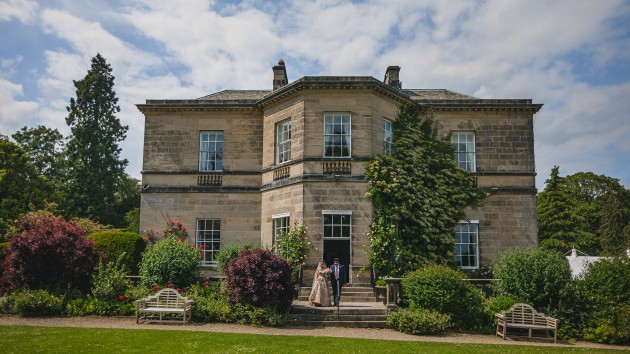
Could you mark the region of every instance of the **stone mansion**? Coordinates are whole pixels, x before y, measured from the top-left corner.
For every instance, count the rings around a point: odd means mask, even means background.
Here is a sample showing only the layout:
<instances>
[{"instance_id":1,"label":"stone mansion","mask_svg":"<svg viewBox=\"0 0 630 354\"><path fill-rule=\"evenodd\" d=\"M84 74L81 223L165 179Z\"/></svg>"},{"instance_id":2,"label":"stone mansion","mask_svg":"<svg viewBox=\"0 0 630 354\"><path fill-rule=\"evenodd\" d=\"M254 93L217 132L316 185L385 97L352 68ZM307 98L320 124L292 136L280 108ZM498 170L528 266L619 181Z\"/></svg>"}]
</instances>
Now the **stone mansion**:
<instances>
[{"instance_id":1,"label":"stone mansion","mask_svg":"<svg viewBox=\"0 0 630 354\"><path fill-rule=\"evenodd\" d=\"M388 153L392 142L392 124L399 106L412 104L431 108L435 114L439 133L454 143L456 163L475 174L478 186L490 194L476 210L466 210L467 218L456 226L456 261L463 269L475 269L494 262L500 252L510 247L537 245L533 115L543 106L528 99L481 99L443 89L403 89L399 79L400 67L388 66L383 81L367 76L308 76L289 83L285 63L281 60L273 69L273 90L226 90L196 99L168 100L149 100L137 106L145 117L144 148L141 203L141 230L152 228L161 230L168 220L179 220L187 227L193 243L204 248L202 264L212 274L215 256L222 247L230 243L253 242L269 247L295 222L305 225L311 245L306 264L314 265L322 258L329 264L335 256L349 267L354 282L367 264L367 249L373 213L372 203L365 195L364 163L378 154Z\"/></svg>"}]
</instances>

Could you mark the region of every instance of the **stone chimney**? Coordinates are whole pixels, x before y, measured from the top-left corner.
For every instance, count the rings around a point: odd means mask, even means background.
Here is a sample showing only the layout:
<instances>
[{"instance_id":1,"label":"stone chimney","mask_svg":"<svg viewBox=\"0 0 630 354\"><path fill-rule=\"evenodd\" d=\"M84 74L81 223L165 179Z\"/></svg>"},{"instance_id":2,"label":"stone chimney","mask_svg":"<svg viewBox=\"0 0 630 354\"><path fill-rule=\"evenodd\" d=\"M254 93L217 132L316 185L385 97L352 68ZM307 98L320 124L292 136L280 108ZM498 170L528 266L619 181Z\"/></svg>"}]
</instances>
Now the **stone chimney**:
<instances>
[{"instance_id":1,"label":"stone chimney","mask_svg":"<svg viewBox=\"0 0 630 354\"><path fill-rule=\"evenodd\" d=\"M288 80L284 60L280 59L277 65L273 67L273 72L274 76L273 81L273 91L274 91L288 84Z\"/></svg>"},{"instance_id":2,"label":"stone chimney","mask_svg":"<svg viewBox=\"0 0 630 354\"><path fill-rule=\"evenodd\" d=\"M402 88L402 85L399 79L400 66L388 66L388 67L385 74L384 81L385 84L391 86L395 88L400 89Z\"/></svg>"}]
</instances>

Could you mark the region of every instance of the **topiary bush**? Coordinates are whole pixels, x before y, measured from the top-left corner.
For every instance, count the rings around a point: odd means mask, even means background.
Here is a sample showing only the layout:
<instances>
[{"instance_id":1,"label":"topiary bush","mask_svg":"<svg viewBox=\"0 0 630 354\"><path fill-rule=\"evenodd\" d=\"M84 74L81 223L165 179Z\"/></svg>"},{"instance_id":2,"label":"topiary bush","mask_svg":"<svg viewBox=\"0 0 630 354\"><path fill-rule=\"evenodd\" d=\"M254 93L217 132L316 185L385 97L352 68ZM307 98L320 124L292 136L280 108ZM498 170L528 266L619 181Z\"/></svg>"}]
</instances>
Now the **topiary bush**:
<instances>
[{"instance_id":1,"label":"topiary bush","mask_svg":"<svg viewBox=\"0 0 630 354\"><path fill-rule=\"evenodd\" d=\"M8 295L3 304L3 309L7 312L16 313L21 316L26 317L34 317L60 315L62 312L62 299L44 290L32 290L26 289L24 290L18 290Z\"/></svg>"},{"instance_id":2,"label":"topiary bush","mask_svg":"<svg viewBox=\"0 0 630 354\"><path fill-rule=\"evenodd\" d=\"M483 325L483 297L479 290L464 280L465 276L462 271L449 268L445 266L431 266L411 272L404 276L401 282L401 294L412 310L423 309L436 311L449 315L454 327L460 329L476 329Z\"/></svg>"},{"instance_id":3,"label":"topiary bush","mask_svg":"<svg viewBox=\"0 0 630 354\"><path fill-rule=\"evenodd\" d=\"M108 230L92 233L86 239L93 240L96 251L99 252L103 260L107 262L116 262L124 252L125 258L119 261L129 274L138 274L138 264L142 258L142 254L146 247L143 237L136 233L116 230Z\"/></svg>"},{"instance_id":4,"label":"topiary bush","mask_svg":"<svg viewBox=\"0 0 630 354\"><path fill-rule=\"evenodd\" d=\"M97 255L93 248L91 241L85 240L82 230L73 224L66 221L62 218L55 218L43 216L33 220L22 223L21 227L24 231L11 239L9 249L4 264L4 273L1 280L2 290L6 292L11 292L18 289L43 289L55 293L65 293L72 289L77 289L84 292L89 291L91 274L98 259Z\"/></svg>"},{"instance_id":5,"label":"topiary bush","mask_svg":"<svg viewBox=\"0 0 630 354\"><path fill-rule=\"evenodd\" d=\"M435 334L443 332L449 329L451 325L449 315L443 314L436 311L421 309L400 309L389 314L387 318L387 322L389 327L404 333L419 335Z\"/></svg>"},{"instance_id":6,"label":"topiary bush","mask_svg":"<svg viewBox=\"0 0 630 354\"><path fill-rule=\"evenodd\" d=\"M176 288L184 288L198 282L200 276L199 269L200 251L187 243L173 237L168 237L158 242L154 245L149 244L143 254L140 266L141 285L148 287L155 285L163 286L167 284L172 284Z\"/></svg>"},{"instance_id":7,"label":"topiary bush","mask_svg":"<svg viewBox=\"0 0 630 354\"><path fill-rule=\"evenodd\" d=\"M578 282L578 293L583 302L585 309L590 315L590 322L584 327L584 339L602 343L623 344L630 344L630 260L622 258L613 258L611 259L603 259L596 263L590 265L586 273Z\"/></svg>"},{"instance_id":8,"label":"topiary bush","mask_svg":"<svg viewBox=\"0 0 630 354\"><path fill-rule=\"evenodd\" d=\"M243 249L239 257L228 263L226 271L226 286L229 303L233 305L238 304L243 305L247 304L257 307L263 307L272 308L281 313L288 310L293 299L293 282L291 276L291 266L287 261L279 257L269 250L258 249L254 250Z\"/></svg>"},{"instance_id":9,"label":"topiary bush","mask_svg":"<svg viewBox=\"0 0 630 354\"><path fill-rule=\"evenodd\" d=\"M520 302L528 303L538 309L558 309L561 302L571 291L571 271L567 259L560 254L550 250L541 248L511 248L504 252L500 257L493 269L493 273L496 280L494 287L498 294L515 298Z\"/></svg>"}]
</instances>

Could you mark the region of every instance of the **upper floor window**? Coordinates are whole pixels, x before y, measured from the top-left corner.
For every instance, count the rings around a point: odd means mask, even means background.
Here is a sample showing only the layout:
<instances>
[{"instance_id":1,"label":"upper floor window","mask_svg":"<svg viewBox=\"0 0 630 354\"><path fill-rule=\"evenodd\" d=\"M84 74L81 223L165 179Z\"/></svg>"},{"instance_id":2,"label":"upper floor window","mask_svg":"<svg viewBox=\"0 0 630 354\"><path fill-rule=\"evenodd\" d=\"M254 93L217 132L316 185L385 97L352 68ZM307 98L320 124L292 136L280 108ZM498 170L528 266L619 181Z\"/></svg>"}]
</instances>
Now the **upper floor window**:
<instances>
[{"instance_id":1,"label":"upper floor window","mask_svg":"<svg viewBox=\"0 0 630 354\"><path fill-rule=\"evenodd\" d=\"M196 247L200 250L202 255L201 260L201 265L211 265L216 264L216 258L220 250L220 233L221 223L219 219L197 219L196 243Z\"/></svg>"},{"instance_id":2,"label":"upper floor window","mask_svg":"<svg viewBox=\"0 0 630 354\"><path fill-rule=\"evenodd\" d=\"M280 241L283 235L288 233L290 228L290 216L287 212L287 214L272 215L273 223L273 242L276 243Z\"/></svg>"},{"instance_id":3,"label":"upper floor window","mask_svg":"<svg viewBox=\"0 0 630 354\"><path fill-rule=\"evenodd\" d=\"M291 160L291 120L287 120L282 122L281 122L276 125L276 163L279 164Z\"/></svg>"},{"instance_id":4,"label":"upper floor window","mask_svg":"<svg viewBox=\"0 0 630 354\"><path fill-rule=\"evenodd\" d=\"M323 217L324 233L323 235L325 239L336 238L334 239L343 238L350 238L352 230L352 211L340 211L326 210L322 211Z\"/></svg>"},{"instance_id":5,"label":"upper floor window","mask_svg":"<svg viewBox=\"0 0 630 354\"><path fill-rule=\"evenodd\" d=\"M350 113L326 113L324 119L324 157L351 157L351 117Z\"/></svg>"},{"instance_id":6,"label":"upper floor window","mask_svg":"<svg viewBox=\"0 0 630 354\"><path fill-rule=\"evenodd\" d=\"M457 165L461 168L471 172L476 172L475 151L475 132L453 132L451 135L451 142L454 146L455 150L455 158Z\"/></svg>"},{"instance_id":7,"label":"upper floor window","mask_svg":"<svg viewBox=\"0 0 630 354\"><path fill-rule=\"evenodd\" d=\"M385 120L383 126L384 133L383 140L383 151L384 155L386 155L391 156L392 152L393 133L392 132L392 123L391 121Z\"/></svg>"},{"instance_id":8,"label":"upper floor window","mask_svg":"<svg viewBox=\"0 0 630 354\"><path fill-rule=\"evenodd\" d=\"M478 222L474 221L470 222L461 222L456 225L456 246L455 259L458 266L464 269L479 269L479 249L478 226Z\"/></svg>"},{"instance_id":9,"label":"upper floor window","mask_svg":"<svg viewBox=\"0 0 630 354\"><path fill-rule=\"evenodd\" d=\"M200 134L200 146L199 169L201 171L222 171L223 167L223 155L224 133L221 131L202 131Z\"/></svg>"}]
</instances>

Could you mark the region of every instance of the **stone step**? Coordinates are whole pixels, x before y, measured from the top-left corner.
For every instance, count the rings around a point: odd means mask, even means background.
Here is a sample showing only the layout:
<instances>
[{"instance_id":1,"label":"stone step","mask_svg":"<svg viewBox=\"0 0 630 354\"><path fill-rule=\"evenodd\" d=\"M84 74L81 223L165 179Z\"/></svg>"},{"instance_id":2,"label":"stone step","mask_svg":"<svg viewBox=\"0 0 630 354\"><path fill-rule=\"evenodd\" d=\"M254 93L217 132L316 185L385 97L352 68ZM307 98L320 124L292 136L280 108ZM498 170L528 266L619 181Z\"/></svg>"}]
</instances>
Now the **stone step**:
<instances>
[{"instance_id":1,"label":"stone step","mask_svg":"<svg viewBox=\"0 0 630 354\"><path fill-rule=\"evenodd\" d=\"M317 307L309 306L307 301L295 301L291 307L288 324L298 326L324 327L369 328L386 328L387 310L381 303L371 302L344 302L342 296L342 304L338 307Z\"/></svg>"},{"instance_id":2,"label":"stone step","mask_svg":"<svg viewBox=\"0 0 630 354\"><path fill-rule=\"evenodd\" d=\"M350 287L346 288L345 285L342 291L341 302L376 302L377 300L373 288L365 287ZM309 295L310 297L311 287L301 287L298 298L297 300L304 301L308 301ZM331 297L332 299L332 291L330 288Z\"/></svg>"}]
</instances>

